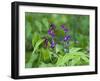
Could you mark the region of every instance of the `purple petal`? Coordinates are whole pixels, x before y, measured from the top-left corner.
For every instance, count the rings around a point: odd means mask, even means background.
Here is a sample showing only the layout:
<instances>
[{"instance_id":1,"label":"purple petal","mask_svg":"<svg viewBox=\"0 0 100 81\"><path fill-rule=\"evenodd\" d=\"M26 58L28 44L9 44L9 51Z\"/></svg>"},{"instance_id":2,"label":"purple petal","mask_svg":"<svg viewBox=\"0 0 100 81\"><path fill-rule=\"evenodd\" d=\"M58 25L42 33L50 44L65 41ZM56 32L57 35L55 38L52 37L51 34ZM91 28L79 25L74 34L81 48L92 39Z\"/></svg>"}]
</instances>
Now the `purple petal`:
<instances>
[{"instance_id":1,"label":"purple petal","mask_svg":"<svg viewBox=\"0 0 100 81\"><path fill-rule=\"evenodd\" d=\"M66 29L64 25L61 25L61 27L64 31L65 32L69 31L68 30L67 27Z\"/></svg>"},{"instance_id":2,"label":"purple petal","mask_svg":"<svg viewBox=\"0 0 100 81\"><path fill-rule=\"evenodd\" d=\"M51 35L54 39L55 35L53 32Z\"/></svg>"},{"instance_id":3,"label":"purple petal","mask_svg":"<svg viewBox=\"0 0 100 81\"><path fill-rule=\"evenodd\" d=\"M67 32L69 30L66 28L64 28L64 31Z\"/></svg>"},{"instance_id":4,"label":"purple petal","mask_svg":"<svg viewBox=\"0 0 100 81\"><path fill-rule=\"evenodd\" d=\"M54 48L55 46L55 44L54 39L51 43L51 48Z\"/></svg>"},{"instance_id":5,"label":"purple petal","mask_svg":"<svg viewBox=\"0 0 100 81\"><path fill-rule=\"evenodd\" d=\"M55 36L54 32L52 32L54 31L49 29L48 32L48 34L52 36L53 38Z\"/></svg>"},{"instance_id":6,"label":"purple petal","mask_svg":"<svg viewBox=\"0 0 100 81\"><path fill-rule=\"evenodd\" d=\"M48 34L50 35L51 31L52 30L48 30Z\"/></svg>"},{"instance_id":7,"label":"purple petal","mask_svg":"<svg viewBox=\"0 0 100 81\"><path fill-rule=\"evenodd\" d=\"M63 25L61 25L61 28L64 29L66 27Z\"/></svg>"},{"instance_id":8,"label":"purple petal","mask_svg":"<svg viewBox=\"0 0 100 81\"><path fill-rule=\"evenodd\" d=\"M64 37L64 41L66 41L70 40L71 36L70 38L70 35Z\"/></svg>"}]
</instances>

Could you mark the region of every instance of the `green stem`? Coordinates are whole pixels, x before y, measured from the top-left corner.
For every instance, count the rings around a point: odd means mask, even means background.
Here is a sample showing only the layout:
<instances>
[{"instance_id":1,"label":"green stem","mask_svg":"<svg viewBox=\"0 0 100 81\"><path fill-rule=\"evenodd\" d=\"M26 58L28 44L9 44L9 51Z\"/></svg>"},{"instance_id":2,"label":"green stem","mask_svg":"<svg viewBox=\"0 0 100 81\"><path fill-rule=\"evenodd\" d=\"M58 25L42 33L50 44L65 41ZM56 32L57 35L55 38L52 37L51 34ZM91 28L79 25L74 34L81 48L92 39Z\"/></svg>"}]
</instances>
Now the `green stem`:
<instances>
[{"instance_id":1,"label":"green stem","mask_svg":"<svg viewBox=\"0 0 100 81\"><path fill-rule=\"evenodd\" d=\"M69 53L69 41L65 41L67 42L64 42L64 51L65 53Z\"/></svg>"}]
</instances>

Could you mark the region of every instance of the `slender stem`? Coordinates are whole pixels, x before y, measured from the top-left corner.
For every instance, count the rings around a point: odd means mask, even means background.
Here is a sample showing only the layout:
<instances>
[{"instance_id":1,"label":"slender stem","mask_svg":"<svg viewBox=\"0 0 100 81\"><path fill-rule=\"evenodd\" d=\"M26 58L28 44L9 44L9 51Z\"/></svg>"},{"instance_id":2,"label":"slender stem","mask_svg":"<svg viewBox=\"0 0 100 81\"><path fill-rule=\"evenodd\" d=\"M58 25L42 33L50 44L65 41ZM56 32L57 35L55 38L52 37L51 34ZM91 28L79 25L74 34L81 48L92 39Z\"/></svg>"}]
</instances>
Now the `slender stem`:
<instances>
[{"instance_id":1,"label":"slender stem","mask_svg":"<svg viewBox=\"0 0 100 81\"><path fill-rule=\"evenodd\" d=\"M65 53L69 53L69 41L65 41L64 44L64 51Z\"/></svg>"}]
</instances>

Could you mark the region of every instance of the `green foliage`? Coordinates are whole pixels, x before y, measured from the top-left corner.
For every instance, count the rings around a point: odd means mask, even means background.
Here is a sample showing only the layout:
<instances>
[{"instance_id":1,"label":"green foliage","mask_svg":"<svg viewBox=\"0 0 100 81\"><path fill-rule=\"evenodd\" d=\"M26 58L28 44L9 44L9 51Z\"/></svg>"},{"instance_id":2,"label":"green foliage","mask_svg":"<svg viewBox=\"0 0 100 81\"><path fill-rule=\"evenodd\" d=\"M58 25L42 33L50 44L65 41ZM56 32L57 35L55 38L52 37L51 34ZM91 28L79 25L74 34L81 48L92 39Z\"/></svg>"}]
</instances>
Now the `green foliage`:
<instances>
[{"instance_id":1,"label":"green foliage","mask_svg":"<svg viewBox=\"0 0 100 81\"><path fill-rule=\"evenodd\" d=\"M27 64L26 65L27 69L29 67L32 67L33 62L38 58L38 53L37 55L36 51L39 47L43 41L43 39L39 39L37 35L35 38L34 36L34 40L33 38L32 42L34 50L33 51Z\"/></svg>"},{"instance_id":2,"label":"green foliage","mask_svg":"<svg viewBox=\"0 0 100 81\"><path fill-rule=\"evenodd\" d=\"M67 66L80 65L89 64L89 60L88 55L87 55L83 52L78 51L81 49L79 48L72 48L69 53L65 54L64 56L60 56L58 59L57 63L55 64L58 66L63 66L67 65ZM82 60L82 61L81 62L81 60Z\"/></svg>"},{"instance_id":3,"label":"green foliage","mask_svg":"<svg viewBox=\"0 0 100 81\"><path fill-rule=\"evenodd\" d=\"M50 62L51 56L51 51L50 53L49 49L47 49L41 48L41 55L42 61L46 63Z\"/></svg>"},{"instance_id":4,"label":"green foliage","mask_svg":"<svg viewBox=\"0 0 100 81\"><path fill-rule=\"evenodd\" d=\"M35 24L39 31L40 33L42 30L42 26L41 22L37 21L35 21Z\"/></svg>"},{"instance_id":5,"label":"green foliage","mask_svg":"<svg viewBox=\"0 0 100 81\"><path fill-rule=\"evenodd\" d=\"M30 55L30 59L28 61L25 65L26 68L31 68L33 63L37 60L38 56L38 54L34 54L36 53Z\"/></svg>"},{"instance_id":6,"label":"green foliage","mask_svg":"<svg viewBox=\"0 0 100 81\"><path fill-rule=\"evenodd\" d=\"M62 48L63 49L62 45L57 44L55 48L57 49L55 49L56 53L61 52Z\"/></svg>"},{"instance_id":7,"label":"green foliage","mask_svg":"<svg viewBox=\"0 0 100 81\"><path fill-rule=\"evenodd\" d=\"M74 66L80 66L89 65L89 16L87 15L77 15L63 14L59 14L41 13L35 13L25 12L25 67L27 68L44 67L57 67ZM65 25L70 31L71 32L67 33L71 35L71 39L69 43L70 43L69 49L69 53L65 53L64 50L64 45L63 47L64 42L62 41L65 34L64 31L61 30L61 26L62 24L66 24ZM56 45L54 49L50 48L50 44L51 38L48 34L48 29L50 28L50 24L52 23L56 24L56 31L55 29L56 38L55 36ZM44 46L44 37L47 37L49 41L47 47ZM75 43L75 42L77 39L78 43Z\"/></svg>"},{"instance_id":8,"label":"green foliage","mask_svg":"<svg viewBox=\"0 0 100 81\"><path fill-rule=\"evenodd\" d=\"M32 46L34 47L37 41L40 40L40 35L38 33L34 33L32 40Z\"/></svg>"},{"instance_id":9,"label":"green foliage","mask_svg":"<svg viewBox=\"0 0 100 81\"><path fill-rule=\"evenodd\" d=\"M39 45L43 42L43 39L41 39L37 41L34 47L33 53L34 55L34 52L38 49Z\"/></svg>"}]
</instances>

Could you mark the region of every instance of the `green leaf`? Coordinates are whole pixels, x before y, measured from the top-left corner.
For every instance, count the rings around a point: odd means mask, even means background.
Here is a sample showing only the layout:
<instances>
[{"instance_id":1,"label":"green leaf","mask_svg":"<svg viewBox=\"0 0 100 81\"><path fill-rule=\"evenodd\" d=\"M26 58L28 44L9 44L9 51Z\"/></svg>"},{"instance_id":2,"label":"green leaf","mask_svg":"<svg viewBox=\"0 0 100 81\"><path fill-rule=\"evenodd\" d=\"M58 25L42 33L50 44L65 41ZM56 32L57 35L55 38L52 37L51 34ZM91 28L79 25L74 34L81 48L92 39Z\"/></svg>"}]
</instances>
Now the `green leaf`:
<instances>
[{"instance_id":1,"label":"green leaf","mask_svg":"<svg viewBox=\"0 0 100 81\"><path fill-rule=\"evenodd\" d=\"M80 58L81 57L78 56L74 57L74 59L72 59L72 61L70 63L71 67L72 66L79 64L80 60Z\"/></svg>"},{"instance_id":2,"label":"green leaf","mask_svg":"<svg viewBox=\"0 0 100 81\"><path fill-rule=\"evenodd\" d=\"M57 44L56 47L56 53L60 52L63 48L62 45Z\"/></svg>"},{"instance_id":3,"label":"green leaf","mask_svg":"<svg viewBox=\"0 0 100 81\"><path fill-rule=\"evenodd\" d=\"M89 60L88 55L83 52L75 52L73 53L69 53L74 56L73 60L71 60L76 62L72 65L76 64L75 65L79 64L78 65L82 64L86 65L84 64L88 64L89 62ZM81 61L81 59L82 59L82 60ZM84 63L83 62L84 60Z\"/></svg>"},{"instance_id":4,"label":"green leaf","mask_svg":"<svg viewBox=\"0 0 100 81\"><path fill-rule=\"evenodd\" d=\"M29 61L26 63L25 68L32 68L32 65L34 61L38 58L38 54L34 54L36 53L32 54L31 55Z\"/></svg>"},{"instance_id":5,"label":"green leaf","mask_svg":"<svg viewBox=\"0 0 100 81\"><path fill-rule=\"evenodd\" d=\"M51 58L51 51L50 53L49 49L46 49L42 48L41 51L41 55L44 62L49 62Z\"/></svg>"},{"instance_id":6,"label":"green leaf","mask_svg":"<svg viewBox=\"0 0 100 81\"><path fill-rule=\"evenodd\" d=\"M34 54L34 53L42 43L43 43L44 39L41 39L37 41L35 45L34 50L32 54Z\"/></svg>"},{"instance_id":7,"label":"green leaf","mask_svg":"<svg viewBox=\"0 0 100 81\"><path fill-rule=\"evenodd\" d=\"M42 26L41 22L40 22L36 20L35 23L35 24L40 32L42 31Z\"/></svg>"},{"instance_id":8,"label":"green leaf","mask_svg":"<svg viewBox=\"0 0 100 81\"><path fill-rule=\"evenodd\" d=\"M45 27L45 30L48 30L49 29L49 25L48 20L47 18L43 18L42 21Z\"/></svg>"},{"instance_id":9,"label":"green leaf","mask_svg":"<svg viewBox=\"0 0 100 81\"><path fill-rule=\"evenodd\" d=\"M40 35L39 34L35 32L32 39L32 43L33 47L34 47L37 41L40 40Z\"/></svg>"},{"instance_id":10,"label":"green leaf","mask_svg":"<svg viewBox=\"0 0 100 81\"><path fill-rule=\"evenodd\" d=\"M87 63L89 63L89 59L87 57L83 56L80 58L82 59Z\"/></svg>"},{"instance_id":11,"label":"green leaf","mask_svg":"<svg viewBox=\"0 0 100 81\"><path fill-rule=\"evenodd\" d=\"M63 60L63 56L61 55L59 55L56 65L56 66L60 66L63 65L62 58Z\"/></svg>"},{"instance_id":12,"label":"green leaf","mask_svg":"<svg viewBox=\"0 0 100 81\"><path fill-rule=\"evenodd\" d=\"M59 57L57 63L55 63L59 66L64 66L66 62L67 64L69 60L73 58L73 56L68 54L67 54L63 56L61 56ZM61 59L61 60L60 61L60 59Z\"/></svg>"},{"instance_id":13,"label":"green leaf","mask_svg":"<svg viewBox=\"0 0 100 81\"><path fill-rule=\"evenodd\" d=\"M74 48L76 47L70 49L71 54L72 53L76 52L82 49L83 48Z\"/></svg>"},{"instance_id":14,"label":"green leaf","mask_svg":"<svg viewBox=\"0 0 100 81\"><path fill-rule=\"evenodd\" d=\"M67 64L68 66L69 62L69 61L74 59L74 56L71 54L67 54L63 57L63 61L64 63L62 64Z\"/></svg>"},{"instance_id":15,"label":"green leaf","mask_svg":"<svg viewBox=\"0 0 100 81\"><path fill-rule=\"evenodd\" d=\"M30 38L32 33L32 28L30 23L28 21L25 26L25 30L26 34L25 32L27 38L30 39L32 38Z\"/></svg>"},{"instance_id":16,"label":"green leaf","mask_svg":"<svg viewBox=\"0 0 100 81\"><path fill-rule=\"evenodd\" d=\"M67 64L67 66L80 65L83 61L81 59L85 60L84 61L84 64L87 64L89 60L88 57L88 55L83 52L78 51L82 48L72 48L70 52L65 54L64 56L60 56L59 55L58 60L56 64L58 66L66 66Z\"/></svg>"},{"instance_id":17,"label":"green leaf","mask_svg":"<svg viewBox=\"0 0 100 81\"><path fill-rule=\"evenodd\" d=\"M88 55L83 52L73 52L75 53L71 53L75 56L79 56L84 57L88 57Z\"/></svg>"}]
</instances>

